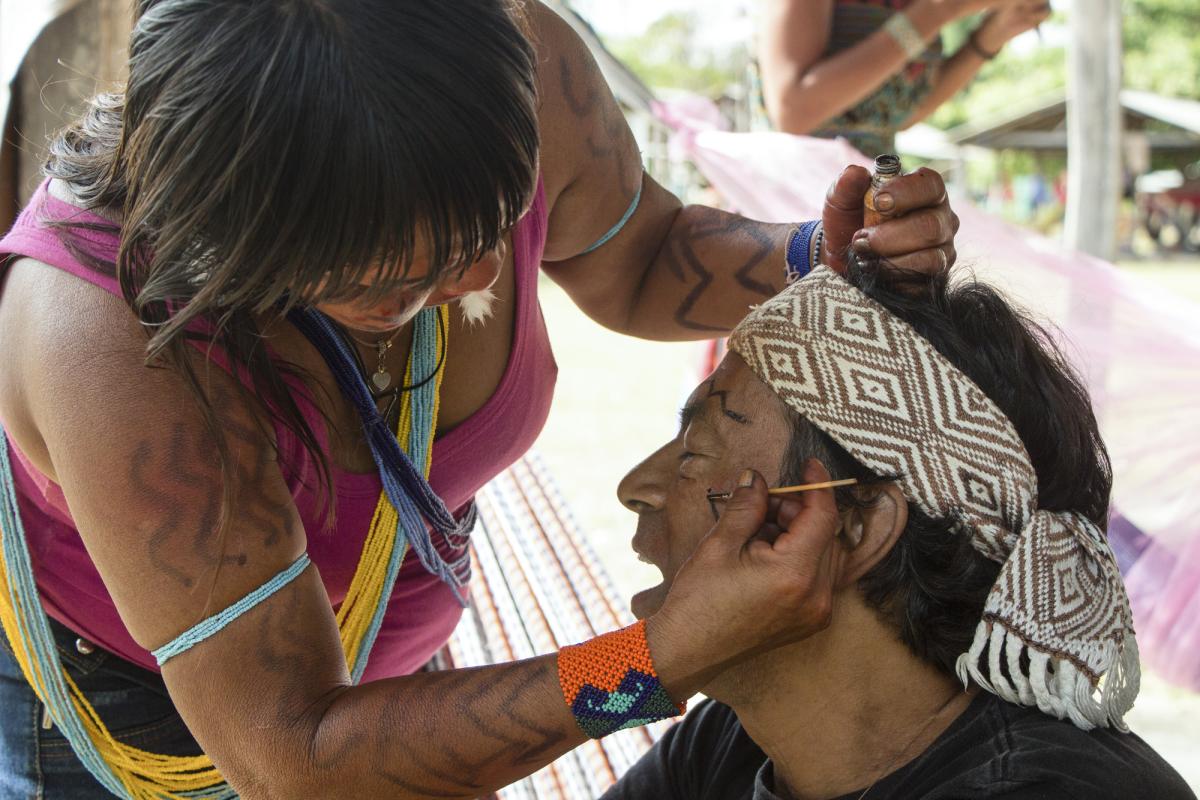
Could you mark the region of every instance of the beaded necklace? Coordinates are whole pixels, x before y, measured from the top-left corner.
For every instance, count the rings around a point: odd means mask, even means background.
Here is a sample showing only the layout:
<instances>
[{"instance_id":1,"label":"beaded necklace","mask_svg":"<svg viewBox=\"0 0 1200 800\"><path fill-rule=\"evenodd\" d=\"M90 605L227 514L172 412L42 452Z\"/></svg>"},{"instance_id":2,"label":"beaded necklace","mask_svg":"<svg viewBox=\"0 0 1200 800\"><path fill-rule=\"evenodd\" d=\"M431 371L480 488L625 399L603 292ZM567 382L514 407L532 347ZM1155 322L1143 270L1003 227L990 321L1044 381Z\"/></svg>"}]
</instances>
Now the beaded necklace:
<instances>
[{"instance_id":1,"label":"beaded necklace","mask_svg":"<svg viewBox=\"0 0 1200 800\"><path fill-rule=\"evenodd\" d=\"M384 485L356 571L337 617L342 645L355 684L360 681L405 555L411 545L426 568L446 581L460 598L470 569L464 541L474 521L473 512L457 523L428 483L444 362L438 355L446 349L448 309L424 309L416 318L405 383L431 375L403 396L396 432L388 430L353 359L329 319L314 310L294 310L288 317L324 356L342 391L355 403ZM127 800L194 798L225 800L238 797L206 756L179 757L154 754L116 741L63 667L38 592L19 510L5 432L0 426L0 620L24 676L82 762L109 792ZM451 549L449 559L437 550L425 520Z\"/></svg>"}]
</instances>

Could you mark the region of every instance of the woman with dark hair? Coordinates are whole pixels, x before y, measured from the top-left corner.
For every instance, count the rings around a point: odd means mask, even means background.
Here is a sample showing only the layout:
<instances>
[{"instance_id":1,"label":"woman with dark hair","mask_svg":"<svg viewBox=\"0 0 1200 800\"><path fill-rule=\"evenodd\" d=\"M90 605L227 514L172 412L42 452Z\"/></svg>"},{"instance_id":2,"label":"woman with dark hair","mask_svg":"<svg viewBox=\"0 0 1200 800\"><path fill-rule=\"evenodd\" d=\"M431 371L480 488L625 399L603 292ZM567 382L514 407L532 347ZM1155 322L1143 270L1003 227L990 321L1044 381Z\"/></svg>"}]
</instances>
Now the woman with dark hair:
<instances>
[{"instance_id":1,"label":"woman with dark hair","mask_svg":"<svg viewBox=\"0 0 1200 800\"><path fill-rule=\"evenodd\" d=\"M556 371L535 295L540 264L592 318L622 333L672 340L726 333L749 307L808 269L813 228L762 224L680 202L643 174L634 140L583 44L551 10L496 0L435 3L388 0L142 0L132 38L126 92L102 97L52 145L46 180L2 243L6 264L0 304L0 417L6 442L0 449L0 617L7 635L0 657L0 795L11 797L474 797L527 775L589 737L667 716L714 670L823 624L794 578L806 572L803 548L775 548L793 600L781 603L770 574L741 577L736 550L699 568L726 572L703 593L678 593L654 619L547 657L471 671L417 672L453 631L466 590L473 494L531 444L546 418ZM891 183L891 211L905 217L858 232L867 173L850 169L830 192L823 258L840 265L847 250L873 251L910 270L940 271L952 264L954 220L939 176L926 171Z\"/></svg>"},{"instance_id":2,"label":"woman with dark hair","mask_svg":"<svg viewBox=\"0 0 1200 800\"><path fill-rule=\"evenodd\" d=\"M870 157L893 151L895 133L923 120L970 83L984 64L998 55L1011 39L1043 22L1051 13L1047 0L819 0L770 0L760 50L764 103L773 126L785 132L829 138L843 137ZM987 16L958 50L947 57L942 48L941 31L950 23L986 11Z\"/></svg>"}]
</instances>

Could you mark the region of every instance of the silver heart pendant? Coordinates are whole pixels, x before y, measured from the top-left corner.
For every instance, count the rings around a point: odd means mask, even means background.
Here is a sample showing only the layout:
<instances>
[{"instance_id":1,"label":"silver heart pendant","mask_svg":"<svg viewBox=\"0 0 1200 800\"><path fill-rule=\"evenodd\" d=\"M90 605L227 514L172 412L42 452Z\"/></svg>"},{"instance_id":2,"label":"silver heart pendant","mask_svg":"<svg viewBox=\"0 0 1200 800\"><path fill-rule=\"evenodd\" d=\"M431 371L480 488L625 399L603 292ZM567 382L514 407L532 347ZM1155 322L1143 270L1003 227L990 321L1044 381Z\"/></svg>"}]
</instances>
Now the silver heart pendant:
<instances>
[{"instance_id":1,"label":"silver heart pendant","mask_svg":"<svg viewBox=\"0 0 1200 800\"><path fill-rule=\"evenodd\" d=\"M371 375L371 379L372 383L378 391L386 390L390 385L392 381L390 373L381 370Z\"/></svg>"}]
</instances>

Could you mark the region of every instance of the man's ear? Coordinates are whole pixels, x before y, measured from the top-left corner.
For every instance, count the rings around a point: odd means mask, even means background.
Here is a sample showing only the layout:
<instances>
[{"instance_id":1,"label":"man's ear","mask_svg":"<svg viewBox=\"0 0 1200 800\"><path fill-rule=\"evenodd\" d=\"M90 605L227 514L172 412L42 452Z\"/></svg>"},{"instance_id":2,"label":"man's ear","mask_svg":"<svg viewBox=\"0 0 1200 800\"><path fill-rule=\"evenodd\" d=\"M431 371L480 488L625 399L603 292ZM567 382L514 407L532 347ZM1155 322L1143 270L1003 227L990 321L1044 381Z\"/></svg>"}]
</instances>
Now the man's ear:
<instances>
[{"instance_id":1,"label":"man's ear","mask_svg":"<svg viewBox=\"0 0 1200 800\"><path fill-rule=\"evenodd\" d=\"M871 493L864 498L868 501L863 507L847 509L842 515L841 543L846 549L838 582L839 588L852 585L868 572L888 554L907 525L907 501L896 483L888 483L880 486L867 487L861 491Z\"/></svg>"}]
</instances>

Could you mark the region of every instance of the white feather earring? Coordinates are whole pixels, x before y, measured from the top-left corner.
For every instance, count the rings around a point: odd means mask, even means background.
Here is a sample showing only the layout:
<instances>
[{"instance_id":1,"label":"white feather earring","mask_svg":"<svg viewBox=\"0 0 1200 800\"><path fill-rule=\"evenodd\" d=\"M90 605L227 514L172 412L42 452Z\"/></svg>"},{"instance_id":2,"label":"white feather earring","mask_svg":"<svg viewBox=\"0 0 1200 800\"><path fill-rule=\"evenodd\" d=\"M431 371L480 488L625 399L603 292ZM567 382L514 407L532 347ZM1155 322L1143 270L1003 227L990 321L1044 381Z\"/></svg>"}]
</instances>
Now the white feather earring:
<instances>
[{"instance_id":1,"label":"white feather earring","mask_svg":"<svg viewBox=\"0 0 1200 800\"><path fill-rule=\"evenodd\" d=\"M483 323L492 316L497 298L490 288L464 294L458 301L465 321L471 327Z\"/></svg>"}]
</instances>

